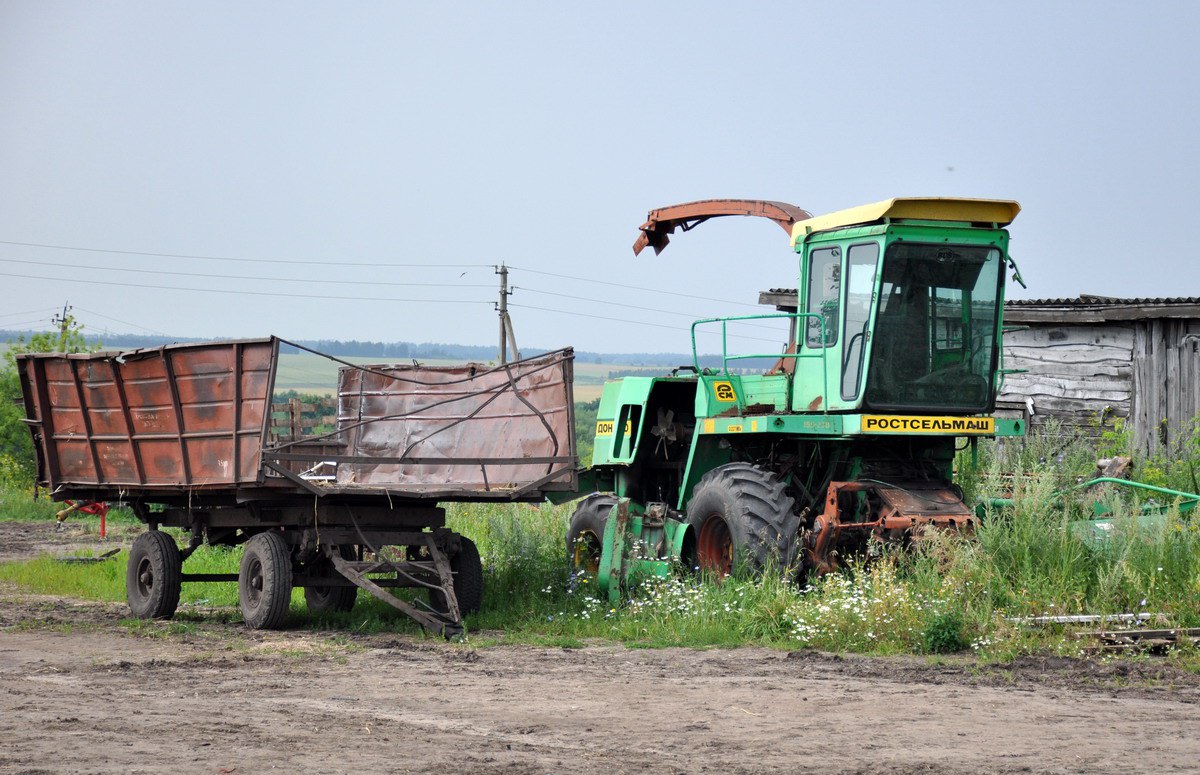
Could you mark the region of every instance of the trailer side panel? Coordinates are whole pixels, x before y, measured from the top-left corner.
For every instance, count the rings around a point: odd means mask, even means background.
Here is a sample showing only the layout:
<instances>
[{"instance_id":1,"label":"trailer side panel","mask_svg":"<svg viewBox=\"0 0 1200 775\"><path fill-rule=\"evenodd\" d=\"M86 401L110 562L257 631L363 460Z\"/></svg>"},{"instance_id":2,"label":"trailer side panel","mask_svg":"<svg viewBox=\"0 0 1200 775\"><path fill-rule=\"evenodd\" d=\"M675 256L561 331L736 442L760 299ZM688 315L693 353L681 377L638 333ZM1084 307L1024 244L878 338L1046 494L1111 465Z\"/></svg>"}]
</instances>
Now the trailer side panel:
<instances>
[{"instance_id":1,"label":"trailer side panel","mask_svg":"<svg viewBox=\"0 0 1200 775\"><path fill-rule=\"evenodd\" d=\"M37 447L40 481L50 487L96 486L142 490L173 490L257 483L260 479L261 457L278 346L274 338L195 345L180 345L147 350L82 354L31 354L18 356L27 408Z\"/></svg>"}]
</instances>

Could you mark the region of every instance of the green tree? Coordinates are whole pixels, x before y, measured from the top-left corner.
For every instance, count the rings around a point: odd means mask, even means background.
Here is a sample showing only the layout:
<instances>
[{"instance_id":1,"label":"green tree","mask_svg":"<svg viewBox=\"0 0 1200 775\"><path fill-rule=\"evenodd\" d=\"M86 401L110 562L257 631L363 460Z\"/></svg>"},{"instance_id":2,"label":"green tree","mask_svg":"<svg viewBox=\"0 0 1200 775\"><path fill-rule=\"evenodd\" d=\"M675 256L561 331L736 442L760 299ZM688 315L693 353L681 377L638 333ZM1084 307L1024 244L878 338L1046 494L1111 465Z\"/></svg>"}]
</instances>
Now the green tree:
<instances>
[{"instance_id":1,"label":"green tree","mask_svg":"<svg viewBox=\"0 0 1200 775\"><path fill-rule=\"evenodd\" d=\"M595 428L600 399L598 398L590 402L576 403L575 408L575 422L577 442L577 450L580 463L585 466L590 465L592 460L594 443Z\"/></svg>"},{"instance_id":2,"label":"green tree","mask_svg":"<svg viewBox=\"0 0 1200 775\"><path fill-rule=\"evenodd\" d=\"M15 359L20 354L35 352L64 352L71 353L95 351L101 347L100 341L89 342L83 333L81 324L68 312L61 321L59 331L34 333L27 342L24 336L9 341L0 370L0 458L10 458L29 478L34 474L35 461L31 436L23 421L25 416L20 381Z\"/></svg>"}]
</instances>

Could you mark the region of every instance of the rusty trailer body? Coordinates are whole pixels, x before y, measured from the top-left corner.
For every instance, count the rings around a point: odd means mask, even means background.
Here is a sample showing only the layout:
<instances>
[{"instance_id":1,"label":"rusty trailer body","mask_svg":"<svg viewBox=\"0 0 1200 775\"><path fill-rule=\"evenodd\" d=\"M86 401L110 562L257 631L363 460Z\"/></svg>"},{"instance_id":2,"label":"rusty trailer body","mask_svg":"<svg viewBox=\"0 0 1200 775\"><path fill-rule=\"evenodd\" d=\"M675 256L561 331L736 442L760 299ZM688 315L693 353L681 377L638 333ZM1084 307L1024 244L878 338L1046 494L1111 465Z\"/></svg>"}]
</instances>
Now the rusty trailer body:
<instances>
[{"instance_id":1,"label":"rusty trailer body","mask_svg":"<svg viewBox=\"0 0 1200 775\"><path fill-rule=\"evenodd\" d=\"M131 607L137 615L163 617L173 614L181 581L239 581L243 612L252 626L280 626L292 586L305 586L310 608L339 611L353 604L354 584L402 610L429 628L450 635L460 632L462 614L478 607L482 591L478 555L469 539L446 530L440 501L539 501L554 492L572 492L578 487L572 392L573 352L567 349L495 367L360 366L339 360L337 429L325 435L271 443L271 400L282 340L272 337L91 354L30 354L17 356L27 419L35 444L40 482L56 499L126 502L152 529L133 544L127 581ZM181 564L205 540L211 544L247 544L240 574L183 574ZM428 587L432 605L423 608L390 595L389 586ZM156 529L162 526L186 528L193 538L182 552ZM407 547L402 559L384 547Z\"/></svg>"}]
</instances>

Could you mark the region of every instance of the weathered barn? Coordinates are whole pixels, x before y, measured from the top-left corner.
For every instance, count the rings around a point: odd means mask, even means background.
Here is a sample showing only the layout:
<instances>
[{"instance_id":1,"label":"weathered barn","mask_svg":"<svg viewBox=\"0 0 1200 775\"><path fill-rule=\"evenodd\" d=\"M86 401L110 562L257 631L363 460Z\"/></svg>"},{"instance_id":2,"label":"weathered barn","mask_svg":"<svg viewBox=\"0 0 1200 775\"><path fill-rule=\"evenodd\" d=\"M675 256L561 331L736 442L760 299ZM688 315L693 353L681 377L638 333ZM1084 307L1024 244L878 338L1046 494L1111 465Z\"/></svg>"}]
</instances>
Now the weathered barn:
<instances>
[{"instance_id":1,"label":"weathered barn","mask_svg":"<svg viewBox=\"0 0 1200 775\"><path fill-rule=\"evenodd\" d=\"M1119 298L1083 295L1076 298L1009 301L1005 306L1004 368L1027 370L1006 376L998 409L1024 412L1034 426L1052 416L1076 433L1094 435L1109 418L1127 418L1135 451L1141 455L1169 449L1192 432L1192 423L1200 411L1200 298Z\"/></svg>"},{"instance_id":2,"label":"weathered barn","mask_svg":"<svg viewBox=\"0 0 1200 775\"><path fill-rule=\"evenodd\" d=\"M1077 298L1008 301L1005 306L1004 369L1020 370L1006 375L997 404L998 415L1021 415L1035 428L1053 417L1069 435L1093 436L1123 420L1131 431L1134 450L1143 455L1169 449L1192 434L1192 423L1200 412L1200 298L1117 298L1083 295ZM760 294L760 303L793 313L797 305L795 289L774 289Z\"/></svg>"}]
</instances>

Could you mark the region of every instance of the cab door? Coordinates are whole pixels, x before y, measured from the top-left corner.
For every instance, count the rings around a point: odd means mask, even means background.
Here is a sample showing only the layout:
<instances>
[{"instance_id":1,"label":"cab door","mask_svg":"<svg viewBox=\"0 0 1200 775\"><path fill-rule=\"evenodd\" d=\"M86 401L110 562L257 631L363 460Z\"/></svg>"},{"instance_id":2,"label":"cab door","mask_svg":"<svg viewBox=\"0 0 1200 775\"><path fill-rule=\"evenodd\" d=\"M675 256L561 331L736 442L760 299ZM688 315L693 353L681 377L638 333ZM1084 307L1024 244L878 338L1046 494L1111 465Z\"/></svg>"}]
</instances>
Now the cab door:
<instances>
[{"instance_id":1,"label":"cab door","mask_svg":"<svg viewBox=\"0 0 1200 775\"><path fill-rule=\"evenodd\" d=\"M861 403L861 391L872 338L872 321L876 297L880 248L878 242L869 238L833 243L817 243L806 247L801 280L797 350L801 356L797 359L793 392L793 411L818 412L852 409Z\"/></svg>"}]
</instances>

